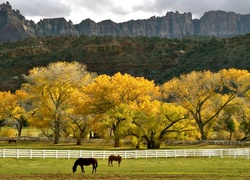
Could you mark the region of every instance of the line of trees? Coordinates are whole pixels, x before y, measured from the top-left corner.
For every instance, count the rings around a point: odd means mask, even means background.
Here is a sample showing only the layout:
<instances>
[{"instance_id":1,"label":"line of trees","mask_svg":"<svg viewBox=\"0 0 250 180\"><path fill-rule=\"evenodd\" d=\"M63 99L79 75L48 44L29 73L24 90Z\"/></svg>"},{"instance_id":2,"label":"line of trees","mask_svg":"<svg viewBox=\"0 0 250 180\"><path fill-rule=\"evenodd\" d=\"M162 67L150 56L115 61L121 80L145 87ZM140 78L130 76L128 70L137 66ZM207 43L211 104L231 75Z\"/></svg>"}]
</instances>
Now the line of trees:
<instances>
[{"instance_id":1,"label":"line of trees","mask_svg":"<svg viewBox=\"0 0 250 180\"><path fill-rule=\"evenodd\" d=\"M250 106L249 102L250 92L250 74L247 70L225 69L217 72L203 71L198 72L194 71L172 79L161 85L157 85L153 82L141 77L134 77L128 74L117 73L112 76L104 75L97 75L96 73L88 72L86 66L77 62L58 62L49 64L47 67L37 67L30 70L28 75L25 78L27 83L23 83L21 89L12 94L9 92L0 92L0 123L2 127L7 120L15 121L18 132L18 136L21 136L22 127L27 124L39 128L46 136L53 135L54 139L54 144L58 144L62 135L75 137L79 146L89 132L95 132L104 137L114 137L114 147L121 147L121 140L126 137L130 137L135 146L140 147L141 143L146 143L148 148L160 148L162 142L167 139L200 139L204 140L214 138L221 138L222 134L228 133L228 139L232 140L233 136L236 138L247 138L250 133Z\"/></svg>"}]
</instances>

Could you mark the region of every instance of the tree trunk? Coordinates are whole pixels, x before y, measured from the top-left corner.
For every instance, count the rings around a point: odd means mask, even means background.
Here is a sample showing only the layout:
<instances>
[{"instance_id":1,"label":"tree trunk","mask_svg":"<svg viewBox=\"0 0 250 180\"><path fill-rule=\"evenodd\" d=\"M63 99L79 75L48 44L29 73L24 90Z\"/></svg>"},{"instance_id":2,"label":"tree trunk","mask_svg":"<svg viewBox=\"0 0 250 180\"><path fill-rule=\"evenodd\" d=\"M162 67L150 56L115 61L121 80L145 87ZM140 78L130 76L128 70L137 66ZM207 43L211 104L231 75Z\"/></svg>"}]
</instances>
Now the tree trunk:
<instances>
[{"instance_id":1,"label":"tree trunk","mask_svg":"<svg viewBox=\"0 0 250 180\"><path fill-rule=\"evenodd\" d=\"M84 127L81 131L80 129L80 133L78 138L77 141L76 145L81 145L82 144L82 140L84 136L85 132L86 127L85 129Z\"/></svg>"},{"instance_id":2,"label":"tree trunk","mask_svg":"<svg viewBox=\"0 0 250 180\"><path fill-rule=\"evenodd\" d=\"M147 140L147 148L150 149L156 149L160 148L160 141L157 141L155 137L154 139L155 135L155 132L152 131L150 136Z\"/></svg>"},{"instance_id":3,"label":"tree trunk","mask_svg":"<svg viewBox=\"0 0 250 180\"><path fill-rule=\"evenodd\" d=\"M206 138L207 138L205 133L204 130L204 126L200 123L198 123L199 131L200 129L201 140L206 140Z\"/></svg>"},{"instance_id":4,"label":"tree trunk","mask_svg":"<svg viewBox=\"0 0 250 180\"><path fill-rule=\"evenodd\" d=\"M233 133L234 132L230 131L229 142L231 145L232 141L232 137Z\"/></svg>"},{"instance_id":5,"label":"tree trunk","mask_svg":"<svg viewBox=\"0 0 250 180\"><path fill-rule=\"evenodd\" d=\"M54 140L54 144L59 144L60 129L60 125L59 121L56 120L55 123L55 129Z\"/></svg>"},{"instance_id":6,"label":"tree trunk","mask_svg":"<svg viewBox=\"0 0 250 180\"><path fill-rule=\"evenodd\" d=\"M160 142L157 142L153 140L149 140L151 141L147 141L147 148L150 149L159 149L160 147Z\"/></svg>"},{"instance_id":7,"label":"tree trunk","mask_svg":"<svg viewBox=\"0 0 250 180\"><path fill-rule=\"evenodd\" d=\"M21 136L22 130L22 124L20 122L19 125L16 126L16 127L18 131L18 140Z\"/></svg>"},{"instance_id":8,"label":"tree trunk","mask_svg":"<svg viewBox=\"0 0 250 180\"><path fill-rule=\"evenodd\" d=\"M121 145L121 139L119 137L115 137L115 143L114 147L120 147Z\"/></svg>"},{"instance_id":9,"label":"tree trunk","mask_svg":"<svg viewBox=\"0 0 250 180\"><path fill-rule=\"evenodd\" d=\"M77 142L76 145L81 145L82 143L81 142L81 138L77 138Z\"/></svg>"}]
</instances>

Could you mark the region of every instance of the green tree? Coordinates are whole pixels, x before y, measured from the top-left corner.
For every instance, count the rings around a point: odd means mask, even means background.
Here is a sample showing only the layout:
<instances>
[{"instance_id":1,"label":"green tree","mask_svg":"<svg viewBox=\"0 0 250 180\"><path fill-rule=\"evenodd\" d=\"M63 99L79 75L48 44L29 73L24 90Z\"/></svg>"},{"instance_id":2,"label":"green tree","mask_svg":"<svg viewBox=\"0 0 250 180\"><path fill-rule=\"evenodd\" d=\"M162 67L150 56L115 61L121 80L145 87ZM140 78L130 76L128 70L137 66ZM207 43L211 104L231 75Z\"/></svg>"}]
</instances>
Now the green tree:
<instances>
[{"instance_id":1,"label":"green tree","mask_svg":"<svg viewBox=\"0 0 250 180\"><path fill-rule=\"evenodd\" d=\"M250 112L249 107L247 110L243 110L242 113L242 119L240 123L240 129L243 131L244 135L243 139L248 139L250 135Z\"/></svg>"},{"instance_id":2,"label":"green tree","mask_svg":"<svg viewBox=\"0 0 250 180\"><path fill-rule=\"evenodd\" d=\"M229 142L233 141L232 140L233 133L236 131L237 125L235 120L231 118L229 118L225 120L226 127L225 125L226 128L229 132L230 133L229 138Z\"/></svg>"},{"instance_id":3,"label":"green tree","mask_svg":"<svg viewBox=\"0 0 250 180\"><path fill-rule=\"evenodd\" d=\"M244 133L244 137L241 139L249 139L250 135L250 100L249 102L250 98L249 99L250 95L250 91L247 91L244 96L245 97L241 99L244 101L240 104L242 105L238 110L238 117L240 120L240 130Z\"/></svg>"}]
</instances>

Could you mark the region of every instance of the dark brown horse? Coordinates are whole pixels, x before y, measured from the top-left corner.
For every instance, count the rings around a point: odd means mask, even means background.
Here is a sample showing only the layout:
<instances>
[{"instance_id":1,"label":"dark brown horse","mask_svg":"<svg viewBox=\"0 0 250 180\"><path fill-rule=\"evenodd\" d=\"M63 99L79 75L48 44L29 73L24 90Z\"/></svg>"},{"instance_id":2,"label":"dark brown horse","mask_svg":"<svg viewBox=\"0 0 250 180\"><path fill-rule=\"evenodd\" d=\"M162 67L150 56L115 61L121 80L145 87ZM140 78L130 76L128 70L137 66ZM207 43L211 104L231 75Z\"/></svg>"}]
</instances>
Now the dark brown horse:
<instances>
[{"instance_id":1,"label":"dark brown horse","mask_svg":"<svg viewBox=\"0 0 250 180\"><path fill-rule=\"evenodd\" d=\"M85 166L87 166L92 165L93 169L92 170L92 174L95 170L96 173L96 168L98 167L98 163L97 159L93 158L78 158L75 162L72 168L73 170L73 174L76 170L78 165L80 166L82 171L80 172L83 173L85 172L84 167Z\"/></svg>"},{"instance_id":2,"label":"dark brown horse","mask_svg":"<svg viewBox=\"0 0 250 180\"><path fill-rule=\"evenodd\" d=\"M8 140L9 145L11 143L16 143L18 141L12 139Z\"/></svg>"},{"instance_id":3,"label":"dark brown horse","mask_svg":"<svg viewBox=\"0 0 250 180\"><path fill-rule=\"evenodd\" d=\"M108 163L109 167L111 164L113 167L113 163L112 165L113 161L118 161L118 165L119 167L122 159L122 158L119 154L118 156L112 155L110 155L108 159Z\"/></svg>"}]
</instances>

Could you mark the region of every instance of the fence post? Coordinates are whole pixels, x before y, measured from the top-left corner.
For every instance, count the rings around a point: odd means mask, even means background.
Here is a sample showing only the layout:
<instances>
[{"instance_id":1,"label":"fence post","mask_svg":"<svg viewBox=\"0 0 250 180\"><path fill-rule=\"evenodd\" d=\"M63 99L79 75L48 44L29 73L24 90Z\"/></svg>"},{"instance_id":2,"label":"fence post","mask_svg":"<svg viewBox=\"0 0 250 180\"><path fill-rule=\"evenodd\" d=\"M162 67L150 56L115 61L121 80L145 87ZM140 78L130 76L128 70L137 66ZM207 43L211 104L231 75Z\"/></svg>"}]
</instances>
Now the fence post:
<instances>
[{"instance_id":1,"label":"fence post","mask_svg":"<svg viewBox=\"0 0 250 180\"><path fill-rule=\"evenodd\" d=\"M165 157L168 158L168 152L169 151L165 150Z\"/></svg>"},{"instance_id":2,"label":"fence post","mask_svg":"<svg viewBox=\"0 0 250 180\"><path fill-rule=\"evenodd\" d=\"M57 152L58 154L58 150L54 151L56 152L56 158L55 156L56 160L58 156Z\"/></svg>"},{"instance_id":3,"label":"fence post","mask_svg":"<svg viewBox=\"0 0 250 180\"><path fill-rule=\"evenodd\" d=\"M67 153L67 158L70 159L70 150L68 150Z\"/></svg>"},{"instance_id":4,"label":"fence post","mask_svg":"<svg viewBox=\"0 0 250 180\"><path fill-rule=\"evenodd\" d=\"M30 155L29 156L31 160L32 158L32 149L30 149Z\"/></svg>"},{"instance_id":5,"label":"fence post","mask_svg":"<svg viewBox=\"0 0 250 180\"><path fill-rule=\"evenodd\" d=\"M105 151L103 151L102 156L104 160L105 158Z\"/></svg>"},{"instance_id":6,"label":"fence post","mask_svg":"<svg viewBox=\"0 0 250 180\"><path fill-rule=\"evenodd\" d=\"M5 158L5 149L3 149L3 158Z\"/></svg>"},{"instance_id":7,"label":"fence post","mask_svg":"<svg viewBox=\"0 0 250 180\"><path fill-rule=\"evenodd\" d=\"M147 160L147 150L145 150L145 157Z\"/></svg>"},{"instance_id":8,"label":"fence post","mask_svg":"<svg viewBox=\"0 0 250 180\"><path fill-rule=\"evenodd\" d=\"M17 149L16 152L16 158L19 159L19 149Z\"/></svg>"},{"instance_id":9,"label":"fence post","mask_svg":"<svg viewBox=\"0 0 250 180\"><path fill-rule=\"evenodd\" d=\"M43 150L43 159L45 159L45 150Z\"/></svg>"},{"instance_id":10,"label":"fence post","mask_svg":"<svg viewBox=\"0 0 250 180\"><path fill-rule=\"evenodd\" d=\"M245 149L246 153L246 156L248 160L249 158L249 154L247 149Z\"/></svg>"},{"instance_id":11,"label":"fence post","mask_svg":"<svg viewBox=\"0 0 250 180\"><path fill-rule=\"evenodd\" d=\"M223 158L223 152L221 148L220 150L221 158Z\"/></svg>"},{"instance_id":12,"label":"fence post","mask_svg":"<svg viewBox=\"0 0 250 180\"><path fill-rule=\"evenodd\" d=\"M247 149L247 159L249 159L249 151Z\"/></svg>"}]
</instances>

